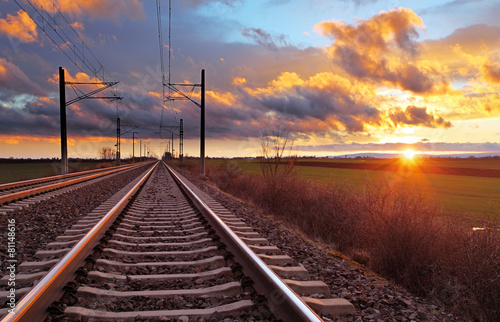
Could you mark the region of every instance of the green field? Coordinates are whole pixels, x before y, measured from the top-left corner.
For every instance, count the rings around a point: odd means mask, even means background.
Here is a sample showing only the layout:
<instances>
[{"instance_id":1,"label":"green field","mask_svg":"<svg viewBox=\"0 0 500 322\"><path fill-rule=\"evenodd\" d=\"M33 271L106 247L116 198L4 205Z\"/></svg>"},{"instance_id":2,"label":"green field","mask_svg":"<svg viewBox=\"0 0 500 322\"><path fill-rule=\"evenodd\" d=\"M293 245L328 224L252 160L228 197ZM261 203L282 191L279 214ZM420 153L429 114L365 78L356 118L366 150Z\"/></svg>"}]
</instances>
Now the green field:
<instances>
[{"instance_id":1,"label":"green field","mask_svg":"<svg viewBox=\"0 0 500 322\"><path fill-rule=\"evenodd\" d=\"M453 215L458 214L476 219L493 219L500 220L500 178L494 177L483 177L467 175L456 175L414 172L388 171L338 168L319 166L299 166L295 167L299 176L303 178L327 184L349 184L361 193L366 185L380 185L387 182L396 183L402 182L407 186L416 190L422 190L434 198L445 211ZM478 159L464 159L448 160L422 160L424 166L440 169L444 172L454 168L478 169L482 170L487 169L500 170L500 160ZM260 166L257 160L237 159L229 162L237 162L246 173L260 174ZM370 160L337 159L325 162L368 164L373 164L390 161ZM208 159L207 165L217 166L225 161L218 159ZM315 159L310 161L320 163L326 159Z\"/></svg>"},{"instance_id":2,"label":"green field","mask_svg":"<svg viewBox=\"0 0 500 322\"><path fill-rule=\"evenodd\" d=\"M402 182L409 187L418 190L422 190L433 196L446 212L482 219L491 218L500 218L500 177L483 177L467 175L458 175L412 172L388 171L326 167L324 163L351 164L370 167L375 164L388 161L365 159L361 160L345 159L326 160L321 159L308 160L310 166L297 165L295 169L300 177L325 184L348 184L361 193L366 185L380 185L388 182L397 183ZM55 175L60 173L60 161L26 162L15 163L9 162L0 163L0 184L10 182ZM423 160L425 166L441 169L444 173L448 169L461 168L474 170L479 169L485 169L500 170L500 160L476 159L459 159L455 160ZM75 161L69 161L70 172L86 170L96 168L102 161L97 160ZM260 165L257 160L237 159L228 162L237 162L246 173L260 174ZM220 159L207 159L207 166L218 166L227 161ZM190 160L186 162L198 164L197 160Z\"/></svg>"},{"instance_id":3,"label":"green field","mask_svg":"<svg viewBox=\"0 0 500 322\"><path fill-rule=\"evenodd\" d=\"M414 173L407 173L403 174L386 171L347 169L330 169L298 166L299 173L302 177L328 184L333 183L345 183L353 185L357 190L361 191L366 184L381 184L385 182L403 182L416 190L421 189L430 194L436 196L438 202L440 202L446 210L478 216L485 216L493 214L500 214L500 178L489 178L466 176Z\"/></svg>"},{"instance_id":4,"label":"green field","mask_svg":"<svg viewBox=\"0 0 500 322\"><path fill-rule=\"evenodd\" d=\"M22 162L0 162L0 184L44 177L58 175L60 174L60 161L34 161L30 162L24 161ZM84 162L76 161L69 161L68 166L70 172L73 172L94 169L103 161L93 160L89 161L85 160Z\"/></svg>"}]
</instances>

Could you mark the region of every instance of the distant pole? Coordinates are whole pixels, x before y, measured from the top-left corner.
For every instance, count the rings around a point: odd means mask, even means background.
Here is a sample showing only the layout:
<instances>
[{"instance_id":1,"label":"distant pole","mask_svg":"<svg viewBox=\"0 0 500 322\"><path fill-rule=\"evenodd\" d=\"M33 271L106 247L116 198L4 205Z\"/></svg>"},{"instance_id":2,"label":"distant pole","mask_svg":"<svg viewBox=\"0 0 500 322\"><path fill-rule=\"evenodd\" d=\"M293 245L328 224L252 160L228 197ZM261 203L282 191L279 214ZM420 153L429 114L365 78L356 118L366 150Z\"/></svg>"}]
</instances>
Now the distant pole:
<instances>
[{"instance_id":1,"label":"distant pole","mask_svg":"<svg viewBox=\"0 0 500 322\"><path fill-rule=\"evenodd\" d=\"M171 143L172 141L171 148L171 158L173 161L174 157L174 134L172 130L171 137Z\"/></svg>"},{"instance_id":2,"label":"distant pole","mask_svg":"<svg viewBox=\"0 0 500 322\"><path fill-rule=\"evenodd\" d=\"M120 165L120 131L120 119L118 116L117 121L117 142L116 146L117 146L116 154L117 164Z\"/></svg>"},{"instance_id":3,"label":"distant pole","mask_svg":"<svg viewBox=\"0 0 500 322\"><path fill-rule=\"evenodd\" d=\"M142 140L140 140L140 162L142 162Z\"/></svg>"},{"instance_id":4,"label":"distant pole","mask_svg":"<svg viewBox=\"0 0 500 322\"><path fill-rule=\"evenodd\" d=\"M61 143L61 174L67 174L68 172L67 144L67 133L66 112L66 108L65 85L65 70L61 67L59 67L59 79L60 101L60 121Z\"/></svg>"},{"instance_id":5,"label":"distant pole","mask_svg":"<svg viewBox=\"0 0 500 322\"><path fill-rule=\"evenodd\" d=\"M133 152L132 161L134 164L135 160L135 133L137 132L132 132L133 138Z\"/></svg>"},{"instance_id":6,"label":"distant pole","mask_svg":"<svg viewBox=\"0 0 500 322\"><path fill-rule=\"evenodd\" d=\"M205 71L203 68L201 71L201 102L200 106L201 110L201 114L200 135L200 177L205 177Z\"/></svg>"},{"instance_id":7,"label":"distant pole","mask_svg":"<svg viewBox=\"0 0 500 322\"><path fill-rule=\"evenodd\" d=\"M179 144L179 160L181 164L183 161L183 119L180 119L180 128L179 135L180 139Z\"/></svg>"}]
</instances>

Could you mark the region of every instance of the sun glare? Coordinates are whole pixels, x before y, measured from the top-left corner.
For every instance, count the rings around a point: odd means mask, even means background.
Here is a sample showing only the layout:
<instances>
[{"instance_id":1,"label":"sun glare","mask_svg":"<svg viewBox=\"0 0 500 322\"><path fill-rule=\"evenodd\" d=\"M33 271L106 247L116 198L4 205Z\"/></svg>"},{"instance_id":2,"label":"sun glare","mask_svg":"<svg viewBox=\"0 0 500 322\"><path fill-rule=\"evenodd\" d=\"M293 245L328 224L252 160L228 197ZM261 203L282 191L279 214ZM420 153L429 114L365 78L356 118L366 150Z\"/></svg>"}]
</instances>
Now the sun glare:
<instances>
[{"instance_id":1,"label":"sun glare","mask_svg":"<svg viewBox=\"0 0 500 322\"><path fill-rule=\"evenodd\" d=\"M411 150L407 150L403 152L403 156L404 154L405 159L409 160L413 160L416 154L416 151Z\"/></svg>"}]
</instances>

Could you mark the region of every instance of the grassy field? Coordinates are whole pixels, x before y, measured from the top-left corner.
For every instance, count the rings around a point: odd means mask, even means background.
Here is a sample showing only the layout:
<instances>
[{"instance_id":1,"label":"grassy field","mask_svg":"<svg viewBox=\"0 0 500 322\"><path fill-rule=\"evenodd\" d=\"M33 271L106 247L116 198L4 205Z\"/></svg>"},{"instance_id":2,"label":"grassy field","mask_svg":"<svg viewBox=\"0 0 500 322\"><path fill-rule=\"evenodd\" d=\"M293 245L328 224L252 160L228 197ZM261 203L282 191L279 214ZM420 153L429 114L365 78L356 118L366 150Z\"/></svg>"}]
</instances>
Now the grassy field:
<instances>
[{"instance_id":1,"label":"grassy field","mask_svg":"<svg viewBox=\"0 0 500 322\"><path fill-rule=\"evenodd\" d=\"M220 188L238 198L252 203L255 207L284 225L319 243L324 244L362 264L393 282L403 286L417 295L430 298L447 306L451 312L472 321L500 321L499 303L500 275L500 229L471 230L472 226L492 227L496 222L484 223L486 216L497 217L496 224L500 223L500 175L498 163L487 160L404 160L296 160L297 177L261 175L259 160L235 160L207 160L206 175ZM182 169L196 177L199 169L196 159ZM244 173L240 175L235 163L239 163ZM423 191L430 203L418 191Z\"/></svg>"},{"instance_id":2,"label":"grassy field","mask_svg":"<svg viewBox=\"0 0 500 322\"><path fill-rule=\"evenodd\" d=\"M474 171L487 169L496 171L500 170L500 160L479 159L425 160L415 160L412 166L437 170L437 172L446 173L458 168L470 169L471 175L457 175L402 171L388 171L344 168L326 167L325 162L341 166L347 164L373 167L378 164L387 164L395 161L367 159L362 160L344 159L327 160L323 159L307 160L309 164L317 162L318 166L302 166L297 162L296 170L301 177L326 184L346 184L351 185L361 193L367 184L373 185L382 184L386 182L397 183L401 182L416 190L422 190L433 198L442 206L445 211L467 217L487 220L500 218L500 177L488 177L474 176ZM260 174L260 166L257 160L237 159L229 162L237 162L246 173ZM215 159L208 159L206 165L217 166L222 164L225 160Z\"/></svg>"},{"instance_id":3,"label":"grassy field","mask_svg":"<svg viewBox=\"0 0 500 322\"><path fill-rule=\"evenodd\" d=\"M22 162L0 162L0 184L5 183L26 180L56 175L60 174L60 161L36 161L30 162L24 161ZM78 161L72 161L68 162L68 167L70 172L80 171L94 169L100 164L102 164L102 161L96 160L86 161L82 162Z\"/></svg>"}]
</instances>

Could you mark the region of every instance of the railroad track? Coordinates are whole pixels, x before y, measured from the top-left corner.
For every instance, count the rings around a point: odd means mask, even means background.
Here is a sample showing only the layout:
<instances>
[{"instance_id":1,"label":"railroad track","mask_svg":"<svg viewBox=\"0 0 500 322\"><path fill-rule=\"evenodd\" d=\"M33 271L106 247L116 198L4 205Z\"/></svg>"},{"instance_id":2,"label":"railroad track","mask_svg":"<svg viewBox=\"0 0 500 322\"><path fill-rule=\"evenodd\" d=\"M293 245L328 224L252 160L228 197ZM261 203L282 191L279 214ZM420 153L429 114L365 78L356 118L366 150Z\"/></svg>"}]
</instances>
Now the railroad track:
<instances>
[{"instance_id":1,"label":"railroad track","mask_svg":"<svg viewBox=\"0 0 500 322\"><path fill-rule=\"evenodd\" d=\"M183 321L202 319L272 320L278 318L287 321L318 321L322 318L355 313L351 304L343 299L330 299L327 285L318 281L309 281L307 271L262 238L247 225L164 164L157 163L57 239L34 255L39 260L20 264L16 280L16 296L24 296L10 313L6 307L0 313L8 313L2 321L43 320L47 315L47 320L116 320L147 321L173 318ZM0 281L3 286L8 283L9 276L5 276ZM4 300L10 292L6 289L0 295Z\"/></svg>"},{"instance_id":2,"label":"railroad track","mask_svg":"<svg viewBox=\"0 0 500 322\"><path fill-rule=\"evenodd\" d=\"M4 214L7 212L33 204L71 190L84 185L93 182L92 180L96 180L101 179L105 176L128 170L140 165L141 164L135 164L102 169L90 170L64 175L55 176L23 181L4 184L0 185L0 214Z\"/></svg>"}]
</instances>

